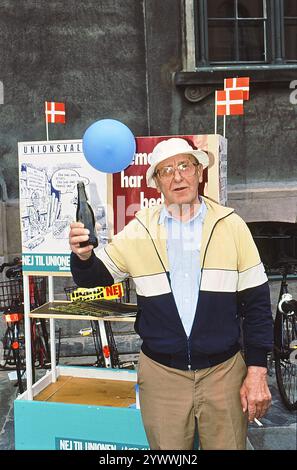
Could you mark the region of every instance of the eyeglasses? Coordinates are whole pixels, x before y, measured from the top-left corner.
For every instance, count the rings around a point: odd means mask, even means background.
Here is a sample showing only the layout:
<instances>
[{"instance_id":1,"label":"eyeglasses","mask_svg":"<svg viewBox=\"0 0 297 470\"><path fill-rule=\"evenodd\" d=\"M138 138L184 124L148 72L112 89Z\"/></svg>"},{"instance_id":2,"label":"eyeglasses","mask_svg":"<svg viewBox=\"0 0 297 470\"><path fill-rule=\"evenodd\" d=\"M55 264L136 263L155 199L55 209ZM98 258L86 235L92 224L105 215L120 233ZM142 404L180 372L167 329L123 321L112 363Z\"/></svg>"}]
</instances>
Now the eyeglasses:
<instances>
[{"instance_id":1,"label":"eyeglasses","mask_svg":"<svg viewBox=\"0 0 297 470\"><path fill-rule=\"evenodd\" d=\"M199 163L185 162L180 162L176 167L170 166L166 166L154 172L156 176L157 174L160 178L164 179L168 179L173 177L175 173L176 170L178 170L179 174L184 177L190 177L194 175L197 167Z\"/></svg>"}]
</instances>

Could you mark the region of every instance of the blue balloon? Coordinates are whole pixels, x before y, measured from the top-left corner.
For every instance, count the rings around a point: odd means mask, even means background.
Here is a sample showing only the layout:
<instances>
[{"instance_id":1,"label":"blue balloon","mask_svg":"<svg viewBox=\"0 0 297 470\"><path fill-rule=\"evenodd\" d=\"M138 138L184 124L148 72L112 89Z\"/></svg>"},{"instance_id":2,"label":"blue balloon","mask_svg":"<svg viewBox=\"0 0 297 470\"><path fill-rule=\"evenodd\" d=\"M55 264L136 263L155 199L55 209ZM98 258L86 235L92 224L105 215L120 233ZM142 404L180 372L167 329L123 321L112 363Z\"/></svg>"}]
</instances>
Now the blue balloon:
<instances>
[{"instance_id":1,"label":"blue balloon","mask_svg":"<svg viewBox=\"0 0 297 470\"><path fill-rule=\"evenodd\" d=\"M102 119L97 121L87 128L83 136L83 152L85 157L89 164L99 171L109 173L115 173L121 171L131 164L136 150L136 144L134 136L129 128L119 121L111 119Z\"/></svg>"}]
</instances>

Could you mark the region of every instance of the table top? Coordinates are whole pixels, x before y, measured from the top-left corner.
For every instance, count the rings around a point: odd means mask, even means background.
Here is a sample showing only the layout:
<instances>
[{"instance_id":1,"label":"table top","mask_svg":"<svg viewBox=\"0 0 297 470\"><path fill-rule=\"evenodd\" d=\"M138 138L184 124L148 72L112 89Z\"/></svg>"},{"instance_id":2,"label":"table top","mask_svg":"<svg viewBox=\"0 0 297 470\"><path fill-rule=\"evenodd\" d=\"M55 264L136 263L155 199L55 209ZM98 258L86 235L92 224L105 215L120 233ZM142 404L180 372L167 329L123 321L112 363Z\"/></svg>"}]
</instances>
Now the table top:
<instances>
[{"instance_id":1,"label":"table top","mask_svg":"<svg viewBox=\"0 0 297 470\"><path fill-rule=\"evenodd\" d=\"M48 302L30 312L29 317L34 318L45 318L77 320L95 320L130 322L134 322L137 311L137 304L117 303L110 301L94 301L90 302L82 301L75 302L65 301L54 301L52 302Z\"/></svg>"}]
</instances>

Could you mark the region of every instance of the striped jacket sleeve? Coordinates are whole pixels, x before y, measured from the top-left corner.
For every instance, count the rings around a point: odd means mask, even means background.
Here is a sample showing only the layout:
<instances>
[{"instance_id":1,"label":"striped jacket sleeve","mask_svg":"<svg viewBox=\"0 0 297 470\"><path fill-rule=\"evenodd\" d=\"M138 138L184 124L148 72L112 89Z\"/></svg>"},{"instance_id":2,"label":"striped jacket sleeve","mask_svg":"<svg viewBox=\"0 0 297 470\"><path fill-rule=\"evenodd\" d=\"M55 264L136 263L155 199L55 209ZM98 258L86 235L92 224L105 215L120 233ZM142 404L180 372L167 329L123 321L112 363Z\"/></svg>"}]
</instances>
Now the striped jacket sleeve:
<instances>
[{"instance_id":1,"label":"striped jacket sleeve","mask_svg":"<svg viewBox=\"0 0 297 470\"><path fill-rule=\"evenodd\" d=\"M272 350L273 340L273 323L271 310L270 293L267 277L256 246L251 234L247 226L243 220L238 217L237 237L238 257L238 297L239 305L243 318L243 338L244 342L245 358L247 365L263 366L267 367L267 353Z\"/></svg>"},{"instance_id":2,"label":"striped jacket sleeve","mask_svg":"<svg viewBox=\"0 0 297 470\"><path fill-rule=\"evenodd\" d=\"M77 286L82 287L88 288L100 286L105 286L114 284L114 279L102 261L97 258L93 251L91 256L88 260L84 261L80 260L77 255L72 252L70 258L70 267L74 282Z\"/></svg>"}]
</instances>

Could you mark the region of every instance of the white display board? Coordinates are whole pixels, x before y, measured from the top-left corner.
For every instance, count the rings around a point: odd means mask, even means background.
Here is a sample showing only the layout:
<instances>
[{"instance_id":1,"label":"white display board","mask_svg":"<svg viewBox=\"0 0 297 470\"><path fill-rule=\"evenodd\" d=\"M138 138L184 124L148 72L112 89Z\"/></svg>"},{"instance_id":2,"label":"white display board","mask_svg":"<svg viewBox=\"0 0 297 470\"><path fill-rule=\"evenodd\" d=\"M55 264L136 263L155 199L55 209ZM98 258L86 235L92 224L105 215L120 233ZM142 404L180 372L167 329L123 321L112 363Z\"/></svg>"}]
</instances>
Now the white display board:
<instances>
[{"instance_id":1,"label":"white display board","mask_svg":"<svg viewBox=\"0 0 297 470\"><path fill-rule=\"evenodd\" d=\"M82 140L65 140L61 141L44 141L22 142L18 143L19 171L20 212L22 243L23 272L27 273L47 275L70 275L70 251L68 239L70 223L76 219L77 195L77 181L84 181L89 200L100 228L98 233L99 249L106 243L108 230L107 221L107 175L93 168L84 157L82 150Z\"/></svg>"}]
</instances>

